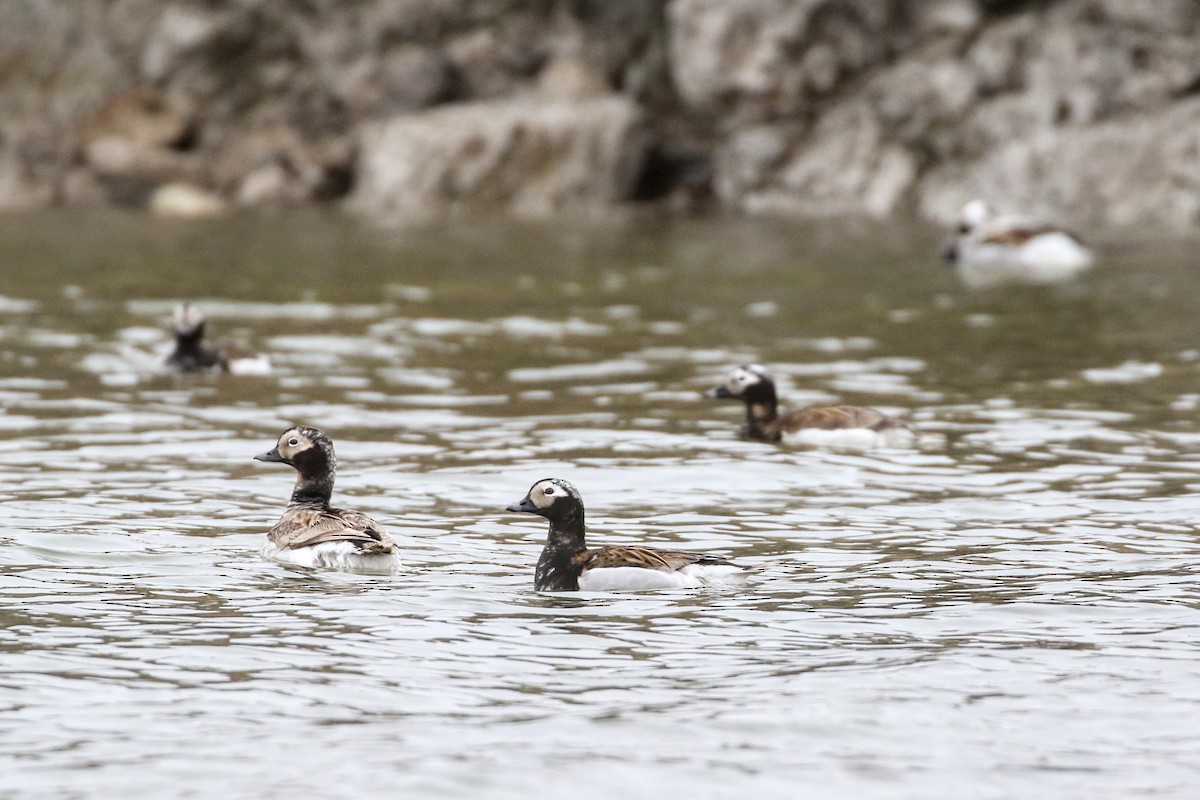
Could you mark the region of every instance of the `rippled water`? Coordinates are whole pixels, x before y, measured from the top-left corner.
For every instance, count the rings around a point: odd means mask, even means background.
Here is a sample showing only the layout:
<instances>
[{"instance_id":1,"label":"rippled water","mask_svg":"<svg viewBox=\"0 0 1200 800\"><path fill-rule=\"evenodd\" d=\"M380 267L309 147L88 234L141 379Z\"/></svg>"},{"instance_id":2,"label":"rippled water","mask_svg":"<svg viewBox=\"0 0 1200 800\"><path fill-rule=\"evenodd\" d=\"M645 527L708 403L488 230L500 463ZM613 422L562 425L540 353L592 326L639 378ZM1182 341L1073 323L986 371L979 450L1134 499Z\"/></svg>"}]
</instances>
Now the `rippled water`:
<instances>
[{"instance_id":1,"label":"rippled water","mask_svg":"<svg viewBox=\"0 0 1200 800\"><path fill-rule=\"evenodd\" d=\"M1200 774L1200 545L1196 531L1200 477L1200 298L1191 242L1109 240L1103 264L1076 287L970 293L932 259L938 233L836 223L807 228L769 222L640 220L564 230L464 223L452 230L386 234L315 216L176 226L111 214L0 217L0 503L0 797L721 797L1003 798L1194 797ZM570 478L587 499L592 542L642 542L718 551L765 569L744 591L543 597L530 589L543 523L501 511L540 477ZM335 437L341 464L336 498L381 519L403 544L408 571L390 578L293 571L260 560L256 551L290 492L290 470L251 461L291 422L315 423ZM834 399L892 409L949 438L943 451L792 452L735 439L740 409L699 397L734 363L768 363L792 404ZM161 375L170 307L179 297L200 301L213 331L269 350L278 372L271 378Z\"/></svg>"}]
</instances>

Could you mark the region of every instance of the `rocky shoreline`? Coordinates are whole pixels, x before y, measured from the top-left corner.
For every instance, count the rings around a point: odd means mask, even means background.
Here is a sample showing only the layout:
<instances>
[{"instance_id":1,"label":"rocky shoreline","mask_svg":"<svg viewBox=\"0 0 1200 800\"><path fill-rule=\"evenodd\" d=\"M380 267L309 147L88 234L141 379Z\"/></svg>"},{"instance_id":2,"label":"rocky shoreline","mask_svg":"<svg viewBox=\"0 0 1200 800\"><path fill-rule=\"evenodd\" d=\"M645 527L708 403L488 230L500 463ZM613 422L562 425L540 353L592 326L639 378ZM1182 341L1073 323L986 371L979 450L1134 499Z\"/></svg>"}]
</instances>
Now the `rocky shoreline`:
<instances>
[{"instance_id":1,"label":"rocky shoreline","mask_svg":"<svg viewBox=\"0 0 1200 800\"><path fill-rule=\"evenodd\" d=\"M656 202L684 212L708 207L797 217L909 215L945 222L971 197L1080 224L1188 228L1200 222L1200 4L1188 0L572 0L328 0L300 4L283 0L91 0L77 3L9 0L0 45L0 210L112 204L192 217L241 208L335 202L385 224L406 224L482 209L538 218L563 212L603 213L628 202Z\"/></svg>"}]
</instances>

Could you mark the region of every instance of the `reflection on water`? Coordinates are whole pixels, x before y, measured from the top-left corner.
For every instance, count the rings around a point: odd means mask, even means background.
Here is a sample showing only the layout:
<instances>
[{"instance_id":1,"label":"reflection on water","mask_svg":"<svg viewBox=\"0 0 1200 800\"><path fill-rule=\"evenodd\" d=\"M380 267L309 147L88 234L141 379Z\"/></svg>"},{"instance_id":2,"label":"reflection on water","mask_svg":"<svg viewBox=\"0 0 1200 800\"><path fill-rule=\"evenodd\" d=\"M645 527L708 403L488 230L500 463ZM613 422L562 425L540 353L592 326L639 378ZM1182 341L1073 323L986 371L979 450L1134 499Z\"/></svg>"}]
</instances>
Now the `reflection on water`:
<instances>
[{"instance_id":1,"label":"reflection on water","mask_svg":"<svg viewBox=\"0 0 1200 800\"><path fill-rule=\"evenodd\" d=\"M144 219L111 215L0 218L0 400L0 485L6 521L0 536L0 792L6 797L344 797L349 796L528 797L568 787L572 796L798 796L910 797L1190 797L1196 783L1198 572L1198 293L1187 243L1121 247L1076 287L970 294L931 258L939 233L834 225L805 229L771 223L638 221L608 228L557 230L481 225L445 232L380 234L321 217L148 227ZM586 493L593 539L710 549L765 568L747 590L588 597L542 597L530 591L543 525L502 512L535 478L566 476ZM255 555L288 496L290 478L250 461L293 421L320 425L335 437L342 466L336 495L384 522L404 547L407 572L391 578L292 572ZM941 451L795 452L735 439L741 409L700 397L733 363L767 363L790 404L838 399L895 411L949 438ZM170 307L183 296L201 302L214 332L268 350L277 369L273 378L162 375Z\"/></svg>"}]
</instances>

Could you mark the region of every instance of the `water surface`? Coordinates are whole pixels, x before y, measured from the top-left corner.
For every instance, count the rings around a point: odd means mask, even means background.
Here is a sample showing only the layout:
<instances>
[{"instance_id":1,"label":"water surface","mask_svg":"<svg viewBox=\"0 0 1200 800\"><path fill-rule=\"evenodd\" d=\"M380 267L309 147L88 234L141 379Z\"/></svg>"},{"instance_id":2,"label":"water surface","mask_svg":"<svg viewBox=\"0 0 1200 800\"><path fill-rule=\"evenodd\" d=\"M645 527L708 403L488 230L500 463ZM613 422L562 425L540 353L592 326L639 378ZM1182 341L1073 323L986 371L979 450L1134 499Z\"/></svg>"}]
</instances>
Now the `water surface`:
<instances>
[{"instance_id":1,"label":"water surface","mask_svg":"<svg viewBox=\"0 0 1200 800\"><path fill-rule=\"evenodd\" d=\"M0 503L0 794L7 798L644 797L1069 798L1194 797L1200 724L1198 540L1200 317L1192 242L1111 239L1099 268L1073 287L969 292L935 261L938 232L837 222L808 227L762 221L649 219L553 229L477 222L423 232L383 233L319 215L179 225L108 213L0 217ZM613 596L543 596L530 589L543 523L501 511L538 479L553 475L575 481L587 501L592 542L649 542L729 554L764 571L746 590ZM408 571L390 578L293 571L258 559L256 550L289 494L290 471L250 460L292 423L316 424L334 436L341 464L336 499L381 519L403 545ZM836 400L884 407L948 437L945 449L927 451L792 451L736 440L739 409L700 397L735 363L768 364L790 404ZM170 307L182 297L202 304L212 332L268 350L277 368L272 378L162 375Z\"/></svg>"}]
</instances>

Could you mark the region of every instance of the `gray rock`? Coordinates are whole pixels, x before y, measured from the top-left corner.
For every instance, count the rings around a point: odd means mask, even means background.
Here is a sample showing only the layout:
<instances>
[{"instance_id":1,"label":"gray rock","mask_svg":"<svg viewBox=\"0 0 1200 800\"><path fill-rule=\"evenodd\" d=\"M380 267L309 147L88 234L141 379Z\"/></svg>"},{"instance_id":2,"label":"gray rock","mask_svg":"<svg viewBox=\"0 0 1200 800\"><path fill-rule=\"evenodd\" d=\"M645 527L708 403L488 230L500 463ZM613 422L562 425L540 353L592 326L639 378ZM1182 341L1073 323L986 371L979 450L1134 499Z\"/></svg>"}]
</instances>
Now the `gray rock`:
<instances>
[{"instance_id":1,"label":"gray rock","mask_svg":"<svg viewBox=\"0 0 1200 800\"><path fill-rule=\"evenodd\" d=\"M203 219L223 215L227 210L227 205L218 195L188 183L174 182L160 186L153 191L148 202L148 208L154 215L183 219Z\"/></svg>"},{"instance_id":2,"label":"gray rock","mask_svg":"<svg viewBox=\"0 0 1200 800\"><path fill-rule=\"evenodd\" d=\"M1161 115L1118 120L1099 125L1044 130L1028 138L1012 141L971 162L940 165L922 179L919 209L924 216L947 222L955 218L964 203L980 195L999 208L1078 222L1105 221L1116 225L1169 226L1194 226L1200 223L1200 114L1200 100L1190 100Z\"/></svg>"},{"instance_id":3,"label":"gray rock","mask_svg":"<svg viewBox=\"0 0 1200 800\"><path fill-rule=\"evenodd\" d=\"M636 196L694 210L713 200L741 211L801 215L914 213L945 219L966 197L985 196L1000 205L1085 221L1196 225L1200 189L1187 132L1200 79L1200 3L1195 0L682 0L358 0L201 2L197 0L4 0L0 53L0 208L105 202L144 206L162 184L181 182L247 206L339 200L358 179L353 208L383 219L427 218L471 207L541 215L562 208L603 208L630 197L648 146L653 154Z\"/></svg>"},{"instance_id":4,"label":"gray rock","mask_svg":"<svg viewBox=\"0 0 1200 800\"><path fill-rule=\"evenodd\" d=\"M641 111L627 99L616 95L570 102L548 100L534 96L506 101L452 105L420 113L401 115L365 128L361 139L357 186L351 202L354 208L382 222L406 224L467 210L500 210L523 216L544 216L563 211L597 211L629 198L645 157L647 144Z\"/></svg>"},{"instance_id":5,"label":"gray rock","mask_svg":"<svg viewBox=\"0 0 1200 800\"><path fill-rule=\"evenodd\" d=\"M739 207L749 212L821 217L848 214L888 215L894 212L904 196L913 186L917 172L916 159L901 147L887 144L886 132L874 113L865 103L856 101L841 106L824 115L813 130L778 168L774 180L758 189L743 191L737 199ZM717 186L725 186L724 176L718 176Z\"/></svg>"},{"instance_id":6,"label":"gray rock","mask_svg":"<svg viewBox=\"0 0 1200 800\"><path fill-rule=\"evenodd\" d=\"M674 0L667 9L672 78L684 103L697 111L736 110L740 115L759 118L802 109L814 95L832 90L838 83L885 59L890 50L886 29L895 22L900 3L895 0L824 2L817 0Z\"/></svg>"}]
</instances>

